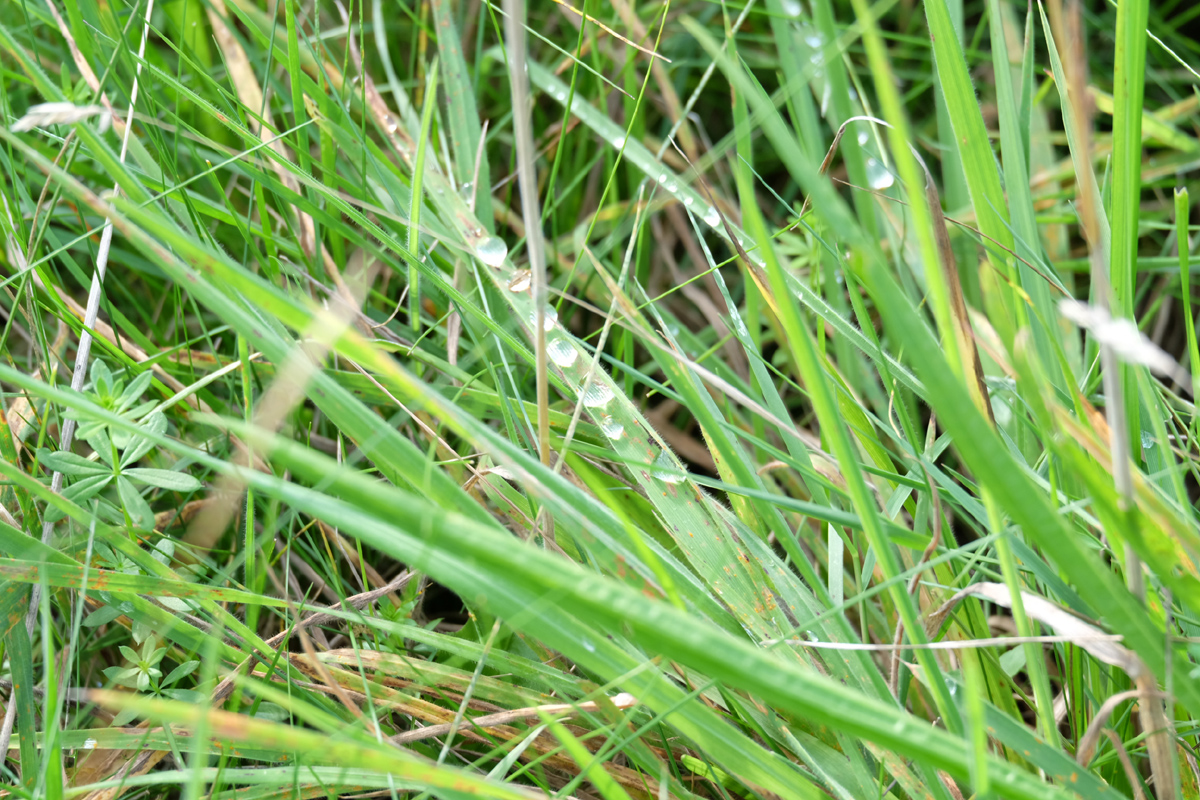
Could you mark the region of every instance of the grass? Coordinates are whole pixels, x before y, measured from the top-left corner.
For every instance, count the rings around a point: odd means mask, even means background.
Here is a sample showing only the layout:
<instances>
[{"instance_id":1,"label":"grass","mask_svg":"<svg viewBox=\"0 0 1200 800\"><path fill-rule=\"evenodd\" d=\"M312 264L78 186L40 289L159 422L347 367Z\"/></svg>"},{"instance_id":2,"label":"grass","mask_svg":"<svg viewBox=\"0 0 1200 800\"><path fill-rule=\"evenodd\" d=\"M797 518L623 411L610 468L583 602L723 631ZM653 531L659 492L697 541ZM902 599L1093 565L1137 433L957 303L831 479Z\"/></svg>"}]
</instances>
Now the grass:
<instances>
[{"instance_id":1,"label":"grass","mask_svg":"<svg viewBox=\"0 0 1200 800\"><path fill-rule=\"evenodd\" d=\"M888 2L458 3L262 4L252 0L37 4L0 0L0 229L4 238L0 383L0 626L4 797L261 798L358 796L705 798L1193 797L1200 793L1196 720L1200 718L1200 498L1190 207L1200 114L1186 4Z\"/></svg>"}]
</instances>

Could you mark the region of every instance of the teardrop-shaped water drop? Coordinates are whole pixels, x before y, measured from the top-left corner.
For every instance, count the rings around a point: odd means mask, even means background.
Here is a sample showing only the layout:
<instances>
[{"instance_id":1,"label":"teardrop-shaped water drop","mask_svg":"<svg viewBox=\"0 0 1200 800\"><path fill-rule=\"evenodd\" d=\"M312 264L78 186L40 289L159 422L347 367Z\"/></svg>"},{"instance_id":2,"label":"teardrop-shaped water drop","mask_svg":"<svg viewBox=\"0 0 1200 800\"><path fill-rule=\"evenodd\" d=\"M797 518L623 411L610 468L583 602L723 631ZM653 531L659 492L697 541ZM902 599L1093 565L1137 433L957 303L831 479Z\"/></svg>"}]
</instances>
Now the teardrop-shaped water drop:
<instances>
[{"instance_id":1,"label":"teardrop-shaped water drop","mask_svg":"<svg viewBox=\"0 0 1200 800\"><path fill-rule=\"evenodd\" d=\"M624 430L623 424L617 420L611 415L602 413L599 417L599 421L601 432L608 438L615 441L623 436Z\"/></svg>"},{"instance_id":2,"label":"teardrop-shaped water drop","mask_svg":"<svg viewBox=\"0 0 1200 800\"><path fill-rule=\"evenodd\" d=\"M485 264L492 267L498 267L502 265L508 253L507 246L503 240L498 237L490 236L478 243L476 247L476 253L479 259Z\"/></svg>"},{"instance_id":3,"label":"teardrop-shaped water drop","mask_svg":"<svg viewBox=\"0 0 1200 800\"><path fill-rule=\"evenodd\" d=\"M557 323L558 317L558 313L553 305L545 304L543 314L543 329L547 332L551 331ZM537 322L535 309L530 309L526 318L528 323L531 328L535 328Z\"/></svg>"},{"instance_id":4,"label":"teardrop-shaped water drop","mask_svg":"<svg viewBox=\"0 0 1200 800\"><path fill-rule=\"evenodd\" d=\"M547 343L547 355L552 362L561 368L568 368L577 360L578 351L566 337L557 336L549 339Z\"/></svg>"},{"instance_id":5,"label":"teardrop-shaped water drop","mask_svg":"<svg viewBox=\"0 0 1200 800\"><path fill-rule=\"evenodd\" d=\"M713 206L709 206L703 217L704 222L714 228L720 224L720 217L717 210Z\"/></svg>"},{"instance_id":6,"label":"teardrop-shaped water drop","mask_svg":"<svg viewBox=\"0 0 1200 800\"><path fill-rule=\"evenodd\" d=\"M664 482L672 484L677 484L682 482L684 478L679 472L679 468L668 454L666 450L660 452L659 456L655 461L653 473L654 477Z\"/></svg>"},{"instance_id":7,"label":"teardrop-shaped water drop","mask_svg":"<svg viewBox=\"0 0 1200 800\"><path fill-rule=\"evenodd\" d=\"M582 394L580 399L583 405L590 408L600 407L608 404L613 398L613 393L607 385L595 379L588 386L586 391Z\"/></svg>"},{"instance_id":8,"label":"teardrop-shaped water drop","mask_svg":"<svg viewBox=\"0 0 1200 800\"><path fill-rule=\"evenodd\" d=\"M521 293L526 291L530 288L532 275L531 271L527 269L516 272L508 285L509 290L515 293Z\"/></svg>"},{"instance_id":9,"label":"teardrop-shaped water drop","mask_svg":"<svg viewBox=\"0 0 1200 800\"><path fill-rule=\"evenodd\" d=\"M871 188L878 191L885 190L893 185L895 181L894 177L890 171L877 159L871 157L867 159L866 167L868 182Z\"/></svg>"}]
</instances>

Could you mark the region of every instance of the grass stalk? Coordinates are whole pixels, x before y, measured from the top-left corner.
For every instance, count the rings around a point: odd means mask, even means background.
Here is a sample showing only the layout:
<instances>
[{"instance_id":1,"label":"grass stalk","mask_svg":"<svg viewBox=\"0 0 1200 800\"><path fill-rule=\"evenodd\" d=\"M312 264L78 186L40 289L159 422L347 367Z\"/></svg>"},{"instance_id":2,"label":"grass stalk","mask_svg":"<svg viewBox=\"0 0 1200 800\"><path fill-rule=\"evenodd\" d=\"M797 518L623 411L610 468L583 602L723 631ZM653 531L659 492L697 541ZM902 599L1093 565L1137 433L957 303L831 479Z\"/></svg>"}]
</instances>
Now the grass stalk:
<instances>
[{"instance_id":1,"label":"grass stalk","mask_svg":"<svg viewBox=\"0 0 1200 800\"><path fill-rule=\"evenodd\" d=\"M534 332L538 453L543 464L550 464L550 440L548 420L549 388L547 374L546 333L546 314L547 296L545 250L541 228L537 181L535 175L535 154L533 141L528 73L525 66L527 54L524 0L505 0L505 27L513 117L513 133L516 145L516 162L523 217L526 221L525 233L534 308Z\"/></svg>"}]
</instances>

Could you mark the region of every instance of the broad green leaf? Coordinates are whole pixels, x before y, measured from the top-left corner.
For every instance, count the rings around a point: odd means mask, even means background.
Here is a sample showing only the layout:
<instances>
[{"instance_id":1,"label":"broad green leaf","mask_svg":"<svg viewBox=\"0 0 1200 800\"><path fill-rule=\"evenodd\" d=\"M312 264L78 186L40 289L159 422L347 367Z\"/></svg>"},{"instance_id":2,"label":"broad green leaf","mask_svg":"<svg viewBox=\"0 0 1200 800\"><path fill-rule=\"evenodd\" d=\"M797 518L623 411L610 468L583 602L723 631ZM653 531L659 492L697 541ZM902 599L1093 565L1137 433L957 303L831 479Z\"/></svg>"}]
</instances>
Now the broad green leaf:
<instances>
[{"instance_id":1,"label":"broad green leaf","mask_svg":"<svg viewBox=\"0 0 1200 800\"><path fill-rule=\"evenodd\" d=\"M202 488L202 484L194 477L185 473L169 470L150 468L130 468L122 470L122 474L137 482L169 490L184 492L196 491Z\"/></svg>"}]
</instances>

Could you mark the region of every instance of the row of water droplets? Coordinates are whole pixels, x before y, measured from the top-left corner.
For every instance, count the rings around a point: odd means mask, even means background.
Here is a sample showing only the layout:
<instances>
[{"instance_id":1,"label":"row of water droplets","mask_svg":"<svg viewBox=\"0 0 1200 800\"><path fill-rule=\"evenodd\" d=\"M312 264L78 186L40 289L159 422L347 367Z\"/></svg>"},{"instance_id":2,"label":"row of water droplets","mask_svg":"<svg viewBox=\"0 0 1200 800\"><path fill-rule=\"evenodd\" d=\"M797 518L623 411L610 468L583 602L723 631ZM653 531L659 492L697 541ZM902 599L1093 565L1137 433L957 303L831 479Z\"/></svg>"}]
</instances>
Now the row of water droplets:
<instances>
[{"instance_id":1,"label":"row of water droplets","mask_svg":"<svg viewBox=\"0 0 1200 800\"><path fill-rule=\"evenodd\" d=\"M624 425L609 409L616 396L605 380L594 375L588 381L587 368L579 362L579 351L567 332L559 330L557 309L546 303L542 316L543 329L547 334L547 358L558 367L565 376L586 385L580 395L580 402L596 420L603 435L615 442L625 435ZM482 229L475 229L475 253L477 258L491 268L500 269L508 256L508 246L499 237L486 235ZM667 449L661 449L653 463L651 471L654 478L669 484L678 484L684 480L683 471ZM687 187L681 188L675 175L664 169L657 174L656 183L691 210L697 205L698 196ZM718 231L722 220L716 208L701 202L703 222ZM609 143L620 152L627 146L627 136L623 131L613 136ZM530 329L537 329L537 309L531 305L524 314ZM554 87L549 92L559 103L565 103L569 97L562 87ZM519 290L510 284L510 289L521 294L526 288L523 281ZM472 187L464 186L464 192L469 193Z\"/></svg>"},{"instance_id":2,"label":"row of water droplets","mask_svg":"<svg viewBox=\"0 0 1200 800\"><path fill-rule=\"evenodd\" d=\"M803 39L811 49L810 60L814 70L813 76L821 85L821 114L825 116L830 98L831 86L826 77L824 65L826 40L822 34L814 29L809 28ZM886 190L894 184L895 178L889 169L876 156L868 155L866 163L867 180L871 189L878 191ZM869 134L864 130L858 133L858 143L865 146L869 140ZM794 17L799 17L801 11L800 4L792 0L791 5L795 13L788 12ZM852 102L858 98L854 89L850 89L850 98Z\"/></svg>"},{"instance_id":3,"label":"row of water droplets","mask_svg":"<svg viewBox=\"0 0 1200 800\"><path fill-rule=\"evenodd\" d=\"M576 368L579 361L579 351L566 332L558 330L558 312L552 304L545 304L542 316L543 329L547 334L547 358L563 371L564 375L582 383L586 380L586 370L581 367ZM592 375L580 397L580 402L595 416L604 435L611 440L619 440L624 434L624 425L613 416L608 409L615 396L606 383ZM498 268L502 266L508 254L507 246L500 238L493 236L480 237L475 246L476 255L487 267ZM525 313L525 320L531 329L536 329L537 321L536 307L530 306Z\"/></svg>"},{"instance_id":4,"label":"row of water droplets","mask_svg":"<svg viewBox=\"0 0 1200 800\"><path fill-rule=\"evenodd\" d=\"M825 37L819 32L809 26L803 40L811 48L810 61L813 67L813 77L821 86L821 115L826 114L831 92L831 83L826 79L824 50L826 43ZM874 191L884 191L894 184L895 178L886 165L873 155L868 155L866 162L867 183ZM861 130L858 135L859 146L865 146L869 140L869 135L866 130ZM792 17L799 17L801 10L799 2L793 2L794 13L789 12ZM850 98L852 102L858 98L854 89L850 89Z\"/></svg>"},{"instance_id":5,"label":"row of water droplets","mask_svg":"<svg viewBox=\"0 0 1200 800\"><path fill-rule=\"evenodd\" d=\"M698 195L687 186L681 187L675 175L671 172L664 169L655 175L651 174L661 188L676 198L690 211L697 211L697 206L704 209L700 216L707 225L719 232L721 228L721 218L716 208L701 201L697 204ZM866 162L867 181L871 189L882 192L894 185L895 177L885 164L873 155L868 155ZM618 151L624 151L628 142L627 135L622 132L613 136L609 141L612 147ZM869 141L869 133L865 130L860 130L857 137L860 146L865 146ZM811 47L819 47L823 40L820 36L813 34L807 40ZM815 64L820 58L820 52L814 51L813 58ZM738 243L744 247L746 242L739 236ZM551 90L556 98L560 95Z\"/></svg>"},{"instance_id":6,"label":"row of water droplets","mask_svg":"<svg viewBox=\"0 0 1200 800\"><path fill-rule=\"evenodd\" d=\"M694 192L686 187L681 187L674 173L664 170L657 174L656 181L663 189L681 202L690 210L694 210L697 204L697 197ZM720 224L720 218L716 207L708 205L703 212L702 217L705 223L715 228ZM608 141L615 150L622 151L626 148L628 136L622 131Z\"/></svg>"}]
</instances>

